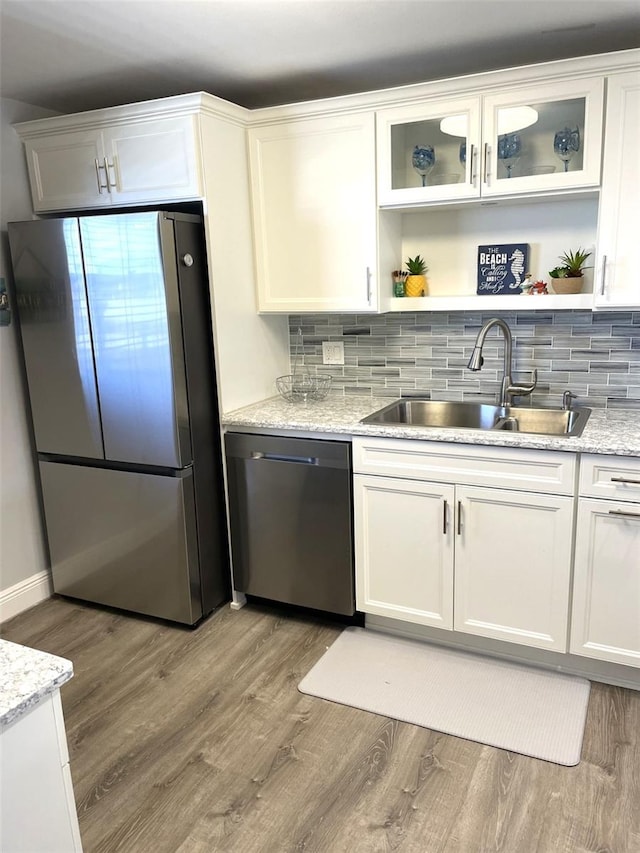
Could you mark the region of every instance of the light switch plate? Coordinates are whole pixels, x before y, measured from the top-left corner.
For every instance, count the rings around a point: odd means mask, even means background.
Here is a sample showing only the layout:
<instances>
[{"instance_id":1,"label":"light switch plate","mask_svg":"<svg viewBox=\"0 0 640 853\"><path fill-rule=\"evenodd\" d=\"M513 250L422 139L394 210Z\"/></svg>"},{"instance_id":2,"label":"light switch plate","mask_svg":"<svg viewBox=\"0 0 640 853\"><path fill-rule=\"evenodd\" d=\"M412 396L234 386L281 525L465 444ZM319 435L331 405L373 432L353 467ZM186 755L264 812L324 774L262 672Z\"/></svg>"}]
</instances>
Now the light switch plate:
<instances>
[{"instance_id":1,"label":"light switch plate","mask_svg":"<svg viewBox=\"0 0 640 853\"><path fill-rule=\"evenodd\" d=\"M344 346L343 342L330 342L326 341L322 342L323 364L344 365Z\"/></svg>"}]
</instances>

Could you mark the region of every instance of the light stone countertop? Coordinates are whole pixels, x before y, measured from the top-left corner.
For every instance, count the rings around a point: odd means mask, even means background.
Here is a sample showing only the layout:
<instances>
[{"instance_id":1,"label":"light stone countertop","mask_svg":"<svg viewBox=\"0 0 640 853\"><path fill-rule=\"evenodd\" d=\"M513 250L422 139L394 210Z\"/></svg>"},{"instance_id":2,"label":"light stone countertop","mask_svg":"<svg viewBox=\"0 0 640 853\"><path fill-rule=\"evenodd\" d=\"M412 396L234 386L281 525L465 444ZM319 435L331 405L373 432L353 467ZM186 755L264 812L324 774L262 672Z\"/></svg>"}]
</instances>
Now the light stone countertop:
<instances>
[{"instance_id":1,"label":"light stone countertop","mask_svg":"<svg viewBox=\"0 0 640 853\"><path fill-rule=\"evenodd\" d=\"M14 723L47 696L66 682L73 676L73 665L69 660L4 640L0 640L0 729Z\"/></svg>"},{"instance_id":2,"label":"light stone countertop","mask_svg":"<svg viewBox=\"0 0 640 853\"><path fill-rule=\"evenodd\" d=\"M581 436L573 438L484 430L365 424L360 423L361 419L392 402L392 397L330 396L324 401L313 401L305 403L290 403L278 396L223 414L222 423L228 430L321 433L330 436L372 436L483 445L506 446L629 456L640 456L640 412L634 411L593 409Z\"/></svg>"}]
</instances>

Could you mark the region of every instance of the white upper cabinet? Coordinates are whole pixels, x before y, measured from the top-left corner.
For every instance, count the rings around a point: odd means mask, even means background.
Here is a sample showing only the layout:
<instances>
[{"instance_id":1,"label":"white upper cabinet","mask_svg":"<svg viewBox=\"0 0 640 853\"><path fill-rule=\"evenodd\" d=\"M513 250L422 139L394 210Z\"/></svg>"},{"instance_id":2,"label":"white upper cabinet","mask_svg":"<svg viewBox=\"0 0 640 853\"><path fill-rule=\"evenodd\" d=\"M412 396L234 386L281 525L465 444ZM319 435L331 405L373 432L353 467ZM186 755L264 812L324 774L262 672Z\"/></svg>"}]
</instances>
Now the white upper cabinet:
<instances>
[{"instance_id":1,"label":"white upper cabinet","mask_svg":"<svg viewBox=\"0 0 640 853\"><path fill-rule=\"evenodd\" d=\"M198 198L203 194L198 155L196 120L194 115L148 121L127 121L98 129L75 130L26 138L25 144L34 208L36 212L83 209Z\"/></svg>"},{"instance_id":2,"label":"white upper cabinet","mask_svg":"<svg viewBox=\"0 0 640 853\"><path fill-rule=\"evenodd\" d=\"M379 111L376 116L378 157L378 202L382 206L475 197L479 195L479 180L478 173L481 133L480 97L462 99L441 100L396 107Z\"/></svg>"},{"instance_id":3,"label":"white upper cabinet","mask_svg":"<svg viewBox=\"0 0 640 853\"><path fill-rule=\"evenodd\" d=\"M377 115L378 155L378 202L380 206L404 206L497 196L527 195L599 187L600 177L604 77L594 77L502 90L498 93L453 100L429 100L422 103L380 110Z\"/></svg>"},{"instance_id":4,"label":"white upper cabinet","mask_svg":"<svg viewBox=\"0 0 640 853\"><path fill-rule=\"evenodd\" d=\"M103 133L111 198L114 204L125 204L172 199L196 198L203 195L199 172L196 119L193 115L154 121L129 123L106 129Z\"/></svg>"},{"instance_id":5,"label":"white upper cabinet","mask_svg":"<svg viewBox=\"0 0 640 853\"><path fill-rule=\"evenodd\" d=\"M259 312L377 311L375 161L374 117L372 111L282 122L249 129L249 144Z\"/></svg>"},{"instance_id":6,"label":"white upper cabinet","mask_svg":"<svg viewBox=\"0 0 640 853\"><path fill-rule=\"evenodd\" d=\"M607 108L602 181L595 276L595 303L598 308L617 307L640 308L640 277L637 270L637 238L640 219L640 155L638 149L640 138L640 73L632 72L609 77L607 85Z\"/></svg>"},{"instance_id":7,"label":"white upper cabinet","mask_svg":"<svg viewBox=\"0 0 640 853\"><path fill-rule=\"evenodd\" d=\"M25 145L34 211L62 210L89 207L107 206L111 204L104 168L104 149L101 134L93 129L49 135L27 140Z\"/></svg>"},{"instance_id":8,"label":"white upper cabinet","mask_svg":"<svg viewBox=\"0 0 640 853\"><path fill-rule=\"evenodd\" d=\"M483 167L481 195L488 196L518 193L545 192L598 187L600 183L604 91L604 78L598 77L564 82L538 85L485 97L483 105Z\"/></svg>"}]
</instances>

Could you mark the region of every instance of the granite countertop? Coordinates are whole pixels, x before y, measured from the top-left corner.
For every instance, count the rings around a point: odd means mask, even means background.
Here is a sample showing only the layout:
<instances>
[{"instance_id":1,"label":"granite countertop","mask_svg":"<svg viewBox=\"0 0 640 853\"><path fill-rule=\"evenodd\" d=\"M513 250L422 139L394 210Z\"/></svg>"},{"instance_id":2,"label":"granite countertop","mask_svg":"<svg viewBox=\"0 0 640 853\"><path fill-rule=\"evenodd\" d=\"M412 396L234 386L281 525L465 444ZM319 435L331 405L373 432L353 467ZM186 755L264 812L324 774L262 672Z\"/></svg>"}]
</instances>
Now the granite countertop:
<instances>
[{"instance_id":1,"label":"granite countertop","mask_svg":"<svg viewBox=\"0 0 640 853\"><path fill-rule=\"evenodd\" d=\"M378 436L471 444L506 446L629 456L640 456L640 413L632 411L593 409L581 437L571 438L484 430L365 424L359 423L362 418L393 402L391 397L368 397L334 395L325 400L305 403L290 403L278 396L223 414L222 425L229 429L288 431L345 435Z\"/></svg>"},{"instance_id":2,"label":"granite countertop","mask_svg":"<svg viewBox=\"0 0 640 853\"><path fill-rule=\"evenodd\" d=\"M0 640L0 729L15 722L43 699L71 678L73 674L73 665L69 660L4 640Z\"/></svg>"}]
</instances>

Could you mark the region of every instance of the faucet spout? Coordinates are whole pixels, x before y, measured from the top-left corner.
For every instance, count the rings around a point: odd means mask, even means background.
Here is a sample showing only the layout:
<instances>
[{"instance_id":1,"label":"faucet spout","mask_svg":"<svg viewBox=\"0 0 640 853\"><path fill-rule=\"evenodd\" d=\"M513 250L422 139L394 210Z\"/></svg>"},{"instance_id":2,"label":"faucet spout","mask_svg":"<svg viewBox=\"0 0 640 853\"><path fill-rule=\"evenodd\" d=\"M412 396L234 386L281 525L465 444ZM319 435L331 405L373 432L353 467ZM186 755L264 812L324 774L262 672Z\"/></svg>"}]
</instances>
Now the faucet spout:
<instances>
[{"instance_id":1,"label":"faucet spout","mask_svg":"<svg viewBox=\"0 0 640 853\"><path fill-rule=\"evenodd\" d=\"M517 385L512 382L512 336L510 328L506 322L498 318L492 318L485 323L478 334L472 354L467 365L469 370L476 371L481 369L483 363L482 350L488 333L495 325L501 330L504 337L504 352L503 373L499 404L504 407L509 406L513 396L529 394L535 389L537 382L537 371L533 370L532 385Z\"/></svg>"}]
</instances>

